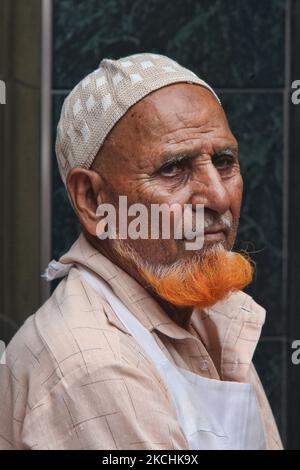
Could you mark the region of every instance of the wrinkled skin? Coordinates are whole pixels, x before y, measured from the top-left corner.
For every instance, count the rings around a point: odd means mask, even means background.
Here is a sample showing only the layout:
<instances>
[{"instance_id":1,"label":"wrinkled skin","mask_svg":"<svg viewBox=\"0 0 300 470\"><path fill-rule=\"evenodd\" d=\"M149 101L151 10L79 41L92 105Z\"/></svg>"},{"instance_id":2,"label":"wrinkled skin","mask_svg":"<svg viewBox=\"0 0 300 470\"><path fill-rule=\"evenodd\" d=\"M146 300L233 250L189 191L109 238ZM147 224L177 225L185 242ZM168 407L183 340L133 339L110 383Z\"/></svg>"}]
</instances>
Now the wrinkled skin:
<instances>
[{"instance_id":1,"label":"wrinkled skin","mask_svg":"<svg viewBox=\"0 0 300 470\"><path fill-rule=\"evenodd\" d=\"M115 253L110 240L99 240L96 236L96 227L99 220L95 213L99 203L113 203L117 209L119 195L127 195L129 204L139 202L148 206L152 203L185 204L204 204L205 214L211 216L216 222L219 216L224 215L231 221L231 228L206 235L204 249L216 242L222 242L227 249L231 249L235 239L239 218L243 185L237 154L238 148L237 142L229 127L224 111L210 91L196 84L179 83L167 86L153 92L131 107L110 132L98 154L90 170L75 168L70 171L67 180L67 186L80 221L89 240L99 251L143 283L132 265ZM184 247L184 241L175 239L165 240L139 240L129 241L143 259L147 259L154 263L169 264L181 258L194 255L195 251L187 251ZM183 327L189 320L192 309L183 309L167 304L161 299L157 299L169 315ZM171 161L176 156L188 157L180 161Z\"/></svg>"}]
</instances>

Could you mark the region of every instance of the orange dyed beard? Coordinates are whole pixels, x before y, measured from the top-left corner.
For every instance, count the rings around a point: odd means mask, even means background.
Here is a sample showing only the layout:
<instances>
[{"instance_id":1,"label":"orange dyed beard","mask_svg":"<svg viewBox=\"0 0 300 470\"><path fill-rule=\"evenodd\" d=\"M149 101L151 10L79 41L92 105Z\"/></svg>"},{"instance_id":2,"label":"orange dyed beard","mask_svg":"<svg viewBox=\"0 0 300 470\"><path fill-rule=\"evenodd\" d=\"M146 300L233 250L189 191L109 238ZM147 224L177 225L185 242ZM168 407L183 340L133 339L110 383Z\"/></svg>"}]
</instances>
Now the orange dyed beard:
<instances>
[{"instance_id":1,"label":"orange dyed beard","mask_svg":"<svg viewBox=\"0 0 300 470\"><path fill-rule=\"evenodd\" d=\"M174 305L183 307L192 306L201 309L209 307L223 299L229 294L234 291L242 289L252 281L253 275L254 263L247 255L243 255L236 252L228 251L222 246L213 247L204 251L194 258L187 260L181 260L176 262L170 266L160 266L154 267L142 261L136 253L126 247L122 243L118 243L117 251L128 259L134 262L140 275L153 290L162 298Z\"/></svg>"},{"instance_id":2,"label":"orange dyed beard","mask_svg":"<svg viewBox=\"0 0 300 470\"><path fill-rule=\"evenodd\" d=\"M206 308L225 298L226 295L236 290L242 289L252 281L253 274L253 270L251 262L247 260L245 256L234 252L229 252L223 251L212 251L208 252L201 262L186 264L184 267L177 264L169 275L162 277L157 277L143 270L138 271L160 297L177 306L193 306L201 309Z\"/></svg>"}]
</instances>

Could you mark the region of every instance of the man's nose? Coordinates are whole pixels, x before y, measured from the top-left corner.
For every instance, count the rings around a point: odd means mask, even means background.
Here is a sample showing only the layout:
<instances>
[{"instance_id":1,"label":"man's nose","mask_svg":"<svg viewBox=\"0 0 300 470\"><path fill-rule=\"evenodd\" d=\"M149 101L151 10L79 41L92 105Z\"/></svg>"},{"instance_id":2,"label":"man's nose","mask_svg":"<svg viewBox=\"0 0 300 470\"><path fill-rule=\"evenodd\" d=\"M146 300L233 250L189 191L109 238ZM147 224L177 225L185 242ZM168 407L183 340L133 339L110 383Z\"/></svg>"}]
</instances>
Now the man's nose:
<instances>
[{"instance_id":1,"label":"man's nose","mask_svg":"<svg viewBox=\"0 0 300 470\"><path fill-rule=\"evenodd\" d=\"M193 187L192 204L204 204L205 207L214 211L220 214L224 214L230 207L230 200L228 192L219 172L212 162L200 167L195 175L193 179Z\"/></svg>"}]
</instances>

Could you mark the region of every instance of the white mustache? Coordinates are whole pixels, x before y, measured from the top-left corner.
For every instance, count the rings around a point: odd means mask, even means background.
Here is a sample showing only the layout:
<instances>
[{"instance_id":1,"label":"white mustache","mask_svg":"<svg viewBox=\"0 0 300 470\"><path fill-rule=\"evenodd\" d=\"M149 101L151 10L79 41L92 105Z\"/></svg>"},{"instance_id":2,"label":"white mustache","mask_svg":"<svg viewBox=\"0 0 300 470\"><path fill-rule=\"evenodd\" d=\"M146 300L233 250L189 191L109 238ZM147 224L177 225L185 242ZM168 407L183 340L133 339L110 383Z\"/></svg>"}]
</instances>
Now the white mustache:
<instances>
[{"instance_id":1,"label":"white mustache","mask_svg":"<svg viewBox=\"0 0 300 470\"><path fill-rule=\"evenodd\" d=\"M217 217L206 216L204 220L204 229L209 229L210 226L215 225L222 225L228 228L229 229L231 229L232 224L231 219L223 214L223 215L220 216L216 218ZM198 231L196 226L193 226L189 232L188 227L185 228L185 235L188 237L193 237L191 236L197 237L202 236L204 235L203 231L203 227L199 227Z\"/></svg>"},{"instance_id":2,"label":"white mustache","mask_svg":"<svg viewBox=\"0 0 300 470\"><path fill-rule=\"evenodd\" d=\"M215 219L211 217L205 218L204 224L204 228L208 228L212 225L214 224L217 225L223 225L230 229L232 224L230 219L224 215L221 215L219 218Z\"/></svg>"}]
</instances>

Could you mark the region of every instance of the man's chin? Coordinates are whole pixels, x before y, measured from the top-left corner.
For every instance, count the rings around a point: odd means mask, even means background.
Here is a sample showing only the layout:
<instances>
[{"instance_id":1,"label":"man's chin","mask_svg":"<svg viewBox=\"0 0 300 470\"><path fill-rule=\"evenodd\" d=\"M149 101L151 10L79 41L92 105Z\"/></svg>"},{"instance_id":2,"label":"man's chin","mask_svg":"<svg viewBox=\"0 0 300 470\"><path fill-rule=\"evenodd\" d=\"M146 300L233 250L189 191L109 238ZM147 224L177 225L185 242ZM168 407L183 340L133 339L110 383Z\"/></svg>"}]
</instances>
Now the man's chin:
<instances>
[{"instance_id":1,"label":"man's chin","mask_svg":"<svg viewBox=\"0 0 300 470\"><path fill-rule=\"evenodd\" d=\"M183 244L178 251L178 257L175 261L184 260L188 260L188 259L197 261L202 259L210 253L210 252L218 250L219 251L230 251L231 247L227 243L227 241L216 241L207 239L204 243L201 249L195 250L187 250Z\"/></svg>"}]
</instances>

